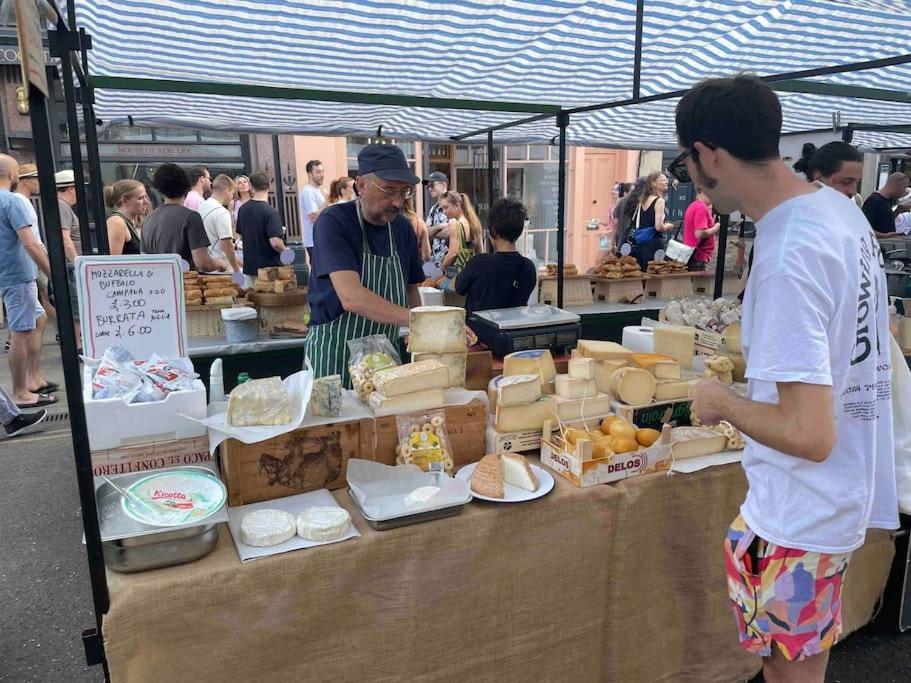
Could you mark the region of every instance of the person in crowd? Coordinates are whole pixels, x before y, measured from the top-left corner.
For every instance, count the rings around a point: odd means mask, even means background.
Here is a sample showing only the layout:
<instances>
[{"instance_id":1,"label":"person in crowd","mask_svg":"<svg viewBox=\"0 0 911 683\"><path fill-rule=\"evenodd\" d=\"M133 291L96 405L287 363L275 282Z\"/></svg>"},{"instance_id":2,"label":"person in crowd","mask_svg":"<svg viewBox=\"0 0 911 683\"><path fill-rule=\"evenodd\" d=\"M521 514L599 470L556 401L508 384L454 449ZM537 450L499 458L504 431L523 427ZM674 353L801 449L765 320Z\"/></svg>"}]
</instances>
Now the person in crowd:
<instances>
[{"instance_id":1,"label":"person in crowd","mask_svg":"<svg viewBox=\"0 0 911 683\"><path fill-rule=\"evenodd\" d=\"M18 181L14 188L15 196L21 203L28 216L34 236L41 244L46 254L47 250L43 242L37 214L31 199L39 194L38 170L36 165L29 163L20 166ZM56 311L51 302L49 294L48 278L39 268L36 281L38 289L39 302L46 312L49 321L56 325ZM41 336L43 344L43 331Z\"/></svg>"},{"instance_id":2,"label":"person in crowd","mask_svg":"<svg viewBox=\"0 0 911 683\"><path fill-rule=\"evenodd\" d=\"M64 170L55 174L59 213L65 253L68 263L71 268L77 256L81 255L81 239L80 224L74 208L77 203L77 194L75 184L75 173L71 170Z\"/></svg>"},{"instance_id":3,"label":"person in crowd","mask_svg":"<svg viewBox=\"0 0 911 683\"><path fill-rule=\"evenodd\" d=\"M697 197L686 209L683 222L683 238L684 244L695 249L688 265L689 271L705 271L716 250L716 236L720 229L720 224L713 219L711 200L702 187L697 186Z\"/></svg>"},{"instance_id":4,"label":"person in crowd","mask_svg":"<svg viewBox=\"0 0 911 683\"><path fill-rule=\"evenodd\" d=\"M330 206L320 214L314 232L314 255L308 295L312 313L305 351L317 377L340 374L346 386L350 386L347 363L349 354L347 342L367 335L385 334L394 346L398 344L399 328L409 324L410 308L421 305L417 286L424 280L414 229L401 213L405 202L414 196L414 187L419 181L410 168L401 149L394 145L368 144L358 154L357 200Z\"/></svg>"},{"instance_id":5,"label":"person in crowd","mask_svg":"<svg viewBox=\"0 0 911 683\"><path fill-rule=\"evenodd\" d=\"M208 169L205 166L197 165L190 168L188 174L191 187L184 200L184 207L197 212L211 189L212 177Z\"/></svg>"},{"instance_id":6,"label":"person in crowd","mask_svg":"<svg viewBox=\"0 0 911 683\"><path fill-rule=\"evenodd\" d=\"M841 141L833 141L817 149L811 142L803 145L801 158L793 166L794 170L804 174L809 181L816 183L820 186L827 185L851 198L861 207L863 202L858 192L859 185L863 175L863 155L851 144Z\"/></svg>"},{"instance_id":7,"label":"person in crowd","mask_svg":"<svg viewBox=\"0 0 911 683\"><path fill-rule=\"evenodd\" d=\"M123 179L106 186L104 190L105 203L112 211L106 222L110 255L136 255L141 253L141 240L137 225L149 200L144 186L141 182L131 179Z\"/></svg>"},{"instance_id":8,"label":"person in crowd","mask_svg":"<svg viewBox=\"0 0 911 683\"><path fill-rule=\"evenodd\" d=\"M629 228L627 232L627 239L633 246L633 253L637 259L642 271L646 271L648 262L654 259L655 252L666 247L666 243L662 233L670 232L674 228L673 224L665 221L665 203L664 196L668 188L668 178L663 172L657 171L645 177L643 181L635 184L624 207L624 214L629 220Z\"/></svg>"},{"instance_id":9,"label":"person in crowd","mask_svg":"<svg viewBox=\"0 0 911 683\"><path fill-rule=\"evenodd\" d=\"M150 214L144 223L141 235L142 252L150 254L178 254L194 269L201 272L220 272L227 270L227 264L222 259L213 259L209 252L209 241L200 213L184 207L184 201L190 188L189 177L184 169L174 163L166 163L158 167L153 174L153 186L164 198L164 202Z\"/></svg>"},{"instance_id":10,"label":"person in crowd","mask_svg":"<svg viewBox=\"0 0 911 683\"><path fill-rule=\"evenodd\" d=\"M354 180L346 175L333 181L330 185L328 205L333 205L340 202L350 201L355 198L354 185Z\"/></svg>"},{"instance_id":11,"label":"person in crowd","mask_svg":"<svg viewBox=\"0 0 911 683\"><path fill-rule=\"evenodd\" d=\"M241 270L234 247L234 239L232 217L229 207L235 195L235 185L233 180L225 174L217 175L212 183L211 195L201 205L199 212L203 219L204 226L209 240L209 253L213 259L225 261L231 272L237 272Z\"/></svg>"},{"instance_id":12,"label":"person in crowd","mask_svg":"<svg viewBox=\"0 0 911 683\"><path fill-rule=\"evenodd\" d=\"M80 224L74 208L78 201L75 183L75 175L73 169L58 171L55 175L61 231L67 263L67 271L69 290L69 299L73 315L74 331L78 346L81 350L81 328L79 324L79 312L75 273L75 260L82 252Z\"/></svg>"},{"instance_id":13,"label":"person in crowd","mask_svg":"<svg viewBox=\"0 0 911 683\"><path fill-rule=\"evenodd\" d=\"M402 213L409 222L414 230L418 246L419 257L424 262L428 261L431 255L431 251L427 227L423 220L418 216L414 206L414 199L410 198L404 202Z\"/></svg>"},{"instance_id":14,"label":"person in crowd","mask_svg":"<svg viewBox=\"0 0 911 683\"><path fill-rule=\"evenodd\" d=\"M50 265L42 243L36 239L29 216L10 188L18 181L19 163L8 155L0 154L0 255L0 294L6 310L7 324L10 334L9 364L11 372L14 403L21 409L34 408L57 403L57 397L49 393L56 387L47 381L40 370L41 337L47 317L39 301L36 281L38 269L50 277Z\"/></svg>"},{"instance_id":15,"label":"person in crowd","mask_svg":"<svg viewBox=\"0 0 911 683\"><path fill-rule=\"evenodd\" d=\"M300 200L301 217L304 223L304 243L312 269L313 249L314 245L313 226L326 200L320 189L324 181L324 170L322 164L319 160L309 160L305 167L308 178L308 182L301 191Z\"/></svg>"},{"instance_id":16,"label":"person in crowd","mask_svg":"<svg viewBox=\"0 0 911 683\"><path fill-rule=\"evenodd\" d=\"M728 588L744 649L763 657L764 680L824 682L829 649L841 633L841 586L852 552L863 544L868 527L898 528L890 392L880 389L889 382L890 360L887 289L879 246L849 198L828 187L816 188L794 173L780 158L781 106L773 89L752 75L702 81L681 98L676 109L676 128L682 153L670 168L682 183L690 178L704 190L720 213L740 211L756 220L755 258L743 303L742 335L747 365L748 397L744 397L716 379L701 380L694 390L692 410L708 426L725 420L748 436L742 460L749 486L746 498L724 544Z\"/></svg>"},{"instance_id":17,"label":"person in crowd","mask_svg":"<svg viewBox=\"0 0 911 683\"><path fill-rule=\"evenodd\" d=\"M4 435L7 439L36 431L47 415L46 409L42 409L29 413L23 413L3 386L0 386L0 423L4 428Z\"/></svg>"},{"instance_id":18,"label":"person in crowd","mask_svg":"<svg viewBox=\"0 0 911 683\"><path fill-rule=\"evenodd\" d=\"M619 197L613 212L616 227L614 232L613 247L615 251L623 244L628 243L630 219L625 209L635 184L636 183L619 183Z\"/></svg>"},{"instance_id":19,"label":"person in crowd","mask_svg":"<svg viewBox=\"0 0 911 683\"><path fill-rule=\"evenodd\" d=\"M271 183L270 175L262 170L249 176L254 198L242 206L238 215L238 231L243 243L243 256L242 271L245 276L245 286L249 288L253 287L259 268L281 265L280 254L285 250L284 235L280 214L269 202L269 190Z\"/></svg>"},{"instance_id":20,"label":"person in crowd","mask_svg":"<svg viewBox=\"0 0 911 683\"><path fill-rule=\"evenodd\" d=\"M455 268L457 272L461 272L467 262L475 255L484 252L484 240L483 229L469 198L466 194L449 191L440 197L439 203L444 212L451 222L449 228L449 249L440 266L444 273L451 266Z\"/></svg>"},{"instance_id":21,"label":"person in crowd","mask_svg":"<svg viewBox=\"0 0 911 683\"><path fill-rule=\"evenodd\" d=\"M448 192L448 178L444 173L436 171L429 174L422 182L435 204L429 211L425 223L428 230L428 235L431 242L431 261L439 268L449 249L449 228L450 220L443 209L440 202L442 196Z\"/></svg>"},{"instance_id":22,"label":"person in crowd","mask_svg":"<svg viewBox=\"0 0 911 683\"><path fill-rule=\"evenodd\" d=\"M903 235L911 234L911 189L908 189L903 196L898 199L897 204L895 218L895 233Z\"/></svg>"},{"instance_id":23,"label":"person in crowd","mask_svg":"<svg viewBox=\"0 0 911 683\"><path fill-rule=\"evenodd\" d=\"M499 198L491 207L489 218L489 232L496 251L490 254L482 254L470 259L451 285L448 280L444 281L444 289L453 288L458 294L466 297L465 307L468 314L480 310L518 307L527 305L529 298L537 283L536 265L516 250L515 243L522 234L528 214L523 204L515 198Z\"/></svg>"},{"instance_id":24,"label":"person in crowd","mask_svg":"<svg viewBox=\"0 0 911 683\"><path fill-rule=\"evenodd\" d=\"M618 209L624 196L629 190L630 184L618 182L611 187L610 203L603 219L599 221L600 230L599 239L599 251L597 259L598 264L603 263L606 258L614 252L619 225L618 220Z\"/></svg>"},{"instance_id":25,"label":"person in crowd","mask_svg":"<svg viewBox=\"0 0 911 683\"><path fill-rule=\"evenodd\" d=\"M893 211L893 203L905 193L909 186L909 178L905 173L897 172L890 174L883 186L869 195L863 205L863 212L877 237L889 237L895 233L895 219Z\"/></svg>"},{"instance_id":26,"label":"person in crowd","mask_svg":"<svg viewBox=\"0 0 911 683\"><path fill-rule=\"evenodd\" d=\"M241 206L252 198L252 192L249 177L245 175L239 175L234 180L236 189L235 198L232 205L232 211L235 227L239 210Z\"/></svg>"}]
</instances>

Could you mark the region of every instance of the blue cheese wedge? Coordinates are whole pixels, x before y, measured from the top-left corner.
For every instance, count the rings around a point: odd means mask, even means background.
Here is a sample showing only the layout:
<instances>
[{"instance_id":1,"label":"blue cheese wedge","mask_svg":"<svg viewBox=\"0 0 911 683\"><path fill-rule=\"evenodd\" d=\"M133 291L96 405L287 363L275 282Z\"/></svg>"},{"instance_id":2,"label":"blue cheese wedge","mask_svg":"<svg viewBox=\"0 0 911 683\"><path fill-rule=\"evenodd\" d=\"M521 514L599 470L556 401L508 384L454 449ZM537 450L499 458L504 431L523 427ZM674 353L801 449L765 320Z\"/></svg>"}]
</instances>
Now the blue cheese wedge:
<instances>
[{"instance_id":1,"label":"blue cheese wedge","mask_svg":"<svg viewBox=\"0 0 911 683\"><path fill-rule=\"evenodd\" d=\"M330 417L339 417L341 410L342 393L341 378L338 374L325 377L314 379L310 402L310 411L313 416Z\"/></svg>"}]
</instances>

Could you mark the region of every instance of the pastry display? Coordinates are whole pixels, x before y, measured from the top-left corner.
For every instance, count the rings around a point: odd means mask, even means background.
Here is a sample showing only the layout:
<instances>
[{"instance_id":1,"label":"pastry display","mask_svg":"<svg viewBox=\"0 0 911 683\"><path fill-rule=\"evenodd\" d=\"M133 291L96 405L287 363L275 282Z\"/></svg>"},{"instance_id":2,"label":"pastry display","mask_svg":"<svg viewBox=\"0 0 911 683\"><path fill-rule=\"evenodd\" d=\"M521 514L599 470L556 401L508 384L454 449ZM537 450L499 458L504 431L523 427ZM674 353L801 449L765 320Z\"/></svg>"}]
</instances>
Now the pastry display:
<instances>
[{"instance_id":1,"label":"pastry display","mask_svg":"<svg viewBox=\"0 0 911 683\"><path fill-rule=\"evenodd\" d=\"M595 271L595 276L613 279L634 278L643 278L643 274L636 259L631 256L622 256L608 255L602 264L597 267Z\"/></svg>"}]
</instances>

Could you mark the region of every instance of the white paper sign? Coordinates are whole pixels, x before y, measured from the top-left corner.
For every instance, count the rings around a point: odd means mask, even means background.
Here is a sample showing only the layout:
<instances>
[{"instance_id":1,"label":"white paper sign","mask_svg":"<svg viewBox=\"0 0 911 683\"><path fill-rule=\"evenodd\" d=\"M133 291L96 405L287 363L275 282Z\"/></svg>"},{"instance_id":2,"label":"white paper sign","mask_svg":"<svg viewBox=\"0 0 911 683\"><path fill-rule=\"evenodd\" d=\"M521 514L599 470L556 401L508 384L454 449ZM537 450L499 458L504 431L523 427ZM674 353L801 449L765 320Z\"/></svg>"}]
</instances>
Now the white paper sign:
<instances>
[{"instance_id":1,"label":"white paper sign","mask_svg":"<svg viewBox=\"0 0 911 683\"><path fill-rule=\"evenodd\" d=\"M97 359L111 346L120 345L127 349L138 359L147 359L154 352L165 357L185 356L187 347L183 284L179 257L175 255L143 255L139 256L98 256L78 257L76 261L76 280L84 354Z\"/></svg>"}]
</instances>

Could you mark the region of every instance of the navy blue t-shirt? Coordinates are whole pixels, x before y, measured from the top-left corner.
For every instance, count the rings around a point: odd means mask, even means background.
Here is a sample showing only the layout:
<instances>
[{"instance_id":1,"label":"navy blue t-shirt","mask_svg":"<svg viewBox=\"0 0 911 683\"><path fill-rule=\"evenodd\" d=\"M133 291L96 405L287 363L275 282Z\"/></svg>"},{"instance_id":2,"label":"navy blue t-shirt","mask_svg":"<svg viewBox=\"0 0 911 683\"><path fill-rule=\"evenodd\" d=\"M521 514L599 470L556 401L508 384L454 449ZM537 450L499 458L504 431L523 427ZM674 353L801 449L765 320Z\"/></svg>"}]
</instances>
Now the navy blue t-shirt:
<instances>
[{"instance_id":1,"label":"navy blue t-shirt","mask_svg":"<svg viewBox=\"0 0 911 683\"><path fill-rule=\"evenodd\" d=\"M309 284L308 298L311 311L311 325L317 325L330 322L341 316L344 311L329 278L330 273L340 271L355 271L360 275L362 270L363 238L357 216L356 203L352 201L335 204L321 213L314 226L313 269ZM425 279L418 253L417 243L413 228L401 214L392 221L392 233L406 286L420 283ZM386 226L375 226L365 221L366 232L371 252L375 255L386 257L390 256L389 233Z\"/></svg>"}]
</instances>

